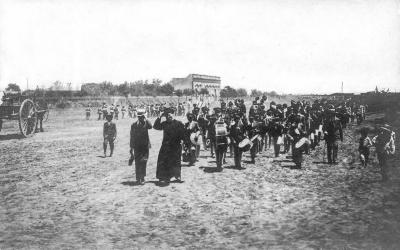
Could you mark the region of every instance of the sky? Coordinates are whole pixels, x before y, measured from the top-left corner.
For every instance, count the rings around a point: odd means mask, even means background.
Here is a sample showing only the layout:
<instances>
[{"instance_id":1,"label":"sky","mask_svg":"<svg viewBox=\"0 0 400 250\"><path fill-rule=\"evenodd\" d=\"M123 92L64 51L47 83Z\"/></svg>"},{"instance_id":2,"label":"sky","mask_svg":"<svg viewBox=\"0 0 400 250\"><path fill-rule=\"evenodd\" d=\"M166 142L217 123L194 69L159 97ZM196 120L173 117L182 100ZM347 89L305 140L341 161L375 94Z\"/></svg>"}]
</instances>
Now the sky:
<instances>
[{"instance_id":1,"label":"sky","mask_svg":"<svg viewBox=\"0 0 400 250\"><path fill-rule=\"evenodd\" d=\"M313 93L319 94L340 92L343 81L344 92L362 92L374 90L376 85L380 88L389 88L393 91L400 91L400 0L284 0L280 1L256 0L251 1L197 0L132 0L75 0L69 1L47 0L0 0L0 91L10 83L17 83L23 88L49 87L53 81L72 82L73 88L80 88L81 83L109 81L117 84L127 81L158 78L166 82L175 77L185 77L191 73L221 76L222 85L282 93L304 94Z\"/></svg>"}]
</instances>

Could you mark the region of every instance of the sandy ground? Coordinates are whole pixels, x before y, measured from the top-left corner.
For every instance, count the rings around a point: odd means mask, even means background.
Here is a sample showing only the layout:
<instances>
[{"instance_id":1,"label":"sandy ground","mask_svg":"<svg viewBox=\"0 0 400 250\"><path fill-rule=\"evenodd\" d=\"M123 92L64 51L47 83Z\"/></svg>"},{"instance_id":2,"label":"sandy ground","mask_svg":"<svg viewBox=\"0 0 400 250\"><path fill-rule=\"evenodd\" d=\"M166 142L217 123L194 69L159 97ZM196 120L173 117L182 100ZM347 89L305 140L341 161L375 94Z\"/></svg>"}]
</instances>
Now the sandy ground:
<instances>
[{"instance_id":1,"label":"sandy ground","mask_svg":"<svg viewBox=\"0 0 400 250\"><path fill-rule=\"evenodd\" d=\"M292 170L289 166L293 165L285 155L272 159L272 148L258 156L255 165L244 163L245 170L232 169L233 159L229 158L223 172L212 172L216 164L208 151L202 151L200 160L192 167L182 166L183 183L174 183L166 187L157 187L155 176L157 158L163 132L151 130L150 135L152 146L145 186L135 186L134 168L127 165L129 154L129 131L132 120L127 119L117 121L118 136L115 154L112 158L102 158L102 121L93 120L85 121L83 110L52 111L44 132L27 139L21 139L15 135L18 131L16 122L4 122L4 129L0 134L0 249L156 249L374 249L398 249L400 245L400 180L399 153L393 161L390 170L391 180L385 184L381 182L374 153L372 164L365 169L361 168L355 153L357 148L354 128L346 130L345 142L341 144L339 154L340 164L332 166L323 163L323 144L305 158L303 170ZM245 163L249 157L247 152L244 157Z\"/></svg>"}]
</instances>

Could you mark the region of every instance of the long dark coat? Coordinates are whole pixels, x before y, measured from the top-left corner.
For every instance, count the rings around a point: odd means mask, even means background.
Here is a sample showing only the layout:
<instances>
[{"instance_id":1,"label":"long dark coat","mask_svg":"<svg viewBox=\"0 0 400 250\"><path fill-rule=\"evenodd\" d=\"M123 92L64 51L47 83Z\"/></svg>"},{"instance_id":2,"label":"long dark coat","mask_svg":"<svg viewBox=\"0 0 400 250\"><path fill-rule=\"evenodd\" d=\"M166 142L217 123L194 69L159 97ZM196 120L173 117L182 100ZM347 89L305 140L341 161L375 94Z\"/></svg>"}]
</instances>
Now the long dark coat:
<instances>
[{"instance_id":1,"label":"long dark coat","mask_svg":"<svg viewBox=\"0 0 400 250\"><path fill-rule=\"evenodd\" d=\"M142 124L138 121L134 122L131 126L130 139L130 147L134 149L134 153L135 159L136 164L143 162L147 162L147 161L149 154L150 143L149 139L148 130L152 128L152 127L151 123L147 120Z\"/></svg>"},{"instance_id":2,"label":"long dark coat","mask_svg":"<svg viewBox=\"0 0 400 250\"><path fill-rule=\"evenodd\" d=\"M154 125L154 129L159 130L163 130L163 139L161 147L159 153L157 165L156 178L162 180L168 180L172 177L181 177L181 160L182 148L181 143L184 139L184 135L185 131L184 126L182 122L176 120L160 123L160 118L156 118Z\"/></svg>"}]
</instances>

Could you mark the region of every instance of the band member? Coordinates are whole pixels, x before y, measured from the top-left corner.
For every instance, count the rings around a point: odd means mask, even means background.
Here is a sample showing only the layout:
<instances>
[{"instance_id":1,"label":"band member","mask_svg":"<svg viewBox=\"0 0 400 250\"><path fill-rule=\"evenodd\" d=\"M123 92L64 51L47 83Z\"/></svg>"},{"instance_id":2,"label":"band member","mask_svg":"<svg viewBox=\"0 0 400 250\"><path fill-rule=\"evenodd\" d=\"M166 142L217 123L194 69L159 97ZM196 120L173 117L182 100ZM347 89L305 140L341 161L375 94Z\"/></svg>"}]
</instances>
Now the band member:
<instances>
[{"instance_id":1,"label":"band member","mask_svg":"<svg viewBox=\"0 0 400 250\"><path fill-rule=\"evenodd\" d=\"M214 152L216 149L216 136L215 123L217 119L215 113L208 118L208 122L206 126L206 130L207 137L206 137L209 142L211 154L211 157L214 157Z\"/></svg>"},{"instance_id":2,"label":"band member","mask_svg":"<svg viewBox=\"0 0 400 250\"><path fill-rule=\"evenodd\" d=\"M388 180L387 171L388 166L387 161L390 155L393 155L395 152L395 134L391 129L389 125L385 124L384 126L380 127L379 134L373 138L373 142L376 148L377 156L381 170L382 180L384 181Z\"/></svg>"},{"instance_id":3,"label":"band member","mask_svg":"<svg viewBox=\"0 0 400 250\"><path fill-rule=\"evenodd\" d=\"M146 168L147 162L149 155L150 142L148 132L152 127L151 123L145 117L145 110L138 110L138 120L131 125L130 138L130 152L131 156L135 159L135 167L136 179L137 183L143 185L145 181L144 177L146 176Z\"/></svg>"},{"instance_id":4,"label":"band member","mask_svg":"<svg viewBox=\"0 0 400 250\"><path fill-rule=\"evenodd\" d=\"M194 165L197 159L200 149L200 145L197 144L198 136L199 138L200 129L197 122L195 120L194 122L194 117L192 113L187 113L187 117L188 121L184 124L185 131L184 148L185 153L189 154L189 165ZM195 138L196 142L192 142L191 139L192 134L194 134L197 133L197 135Z\"/></svg>"},{"instance_id":5,"label":"band member","mask_svg":"<svg viewBox=\"0 0 400 250\"><path fill-rule=\"evenodd\" d=\"M271 122L270 133L270 134L272 138L274 150L274 153L275 157L279 157L281 144L282 146L284 142L283 141L282 134L283 136L283 126L280 121L280 120L276 118Z\"/></svg>"},{"instance_id":6,"label":"band member","mask_svg":"<svg viewBox=\"0 0 400 250\"><path fill-rule=\"evenodd\" d=\"M249 116L249 122L246 127L248 135L250 139L259 133L258 126L257 122L256 122L254 118L255 117ZM256 153L258 152L258 140L256 140L256 141L253 145L250 150L251 160L250 164L254 164L255 162Z\"/></svg>"},{"instance_id":7,"label":"band member","mask_svg":"<svg viewBox=\"0 0 400 250\"><path fill-rule=\"evenodd\" d=\"M306 135L301 123L298 123L298 126L288 135L293 144L292 151L292 159L295 164L295 169L301 169L301 167L303 159L303 153L307 148L309 143L307 142L302 143L302 145L298 144L302 142L300 140L304 138L306 142L305 137Z\"/></svg>"},{"instance_id":8,"label":"band member","mask_svg":"<svg viewBox=\"0 0 400 250\"><path fill-rule=\"evenodd\" d=\"M90 118L91 113L91 109L89 105L88 105L86 109L85 108L86 116L86 120L89 120Z\"/></svg>"},{"instance_id":9,"label":"band member","mask_svg":"<svg viewBox=\"0 0 400 250\"><path fill-rule=\"evenodd\" d=\"M228 137L229 133L228 128L222 117L220 117L215 124L215 143L216 149L215 147L216 157L217 169L221 171L222 171L222 167L224 158L224 153L225 155L228 145Z\"/></svg>"},{"instance_id":10,"label":"band member","mask_svg":"<svg viewBox=\"0 0 400 250\"><path fill-rule=\"evenodd\" d=\"M325 140L327 144L327 151L328 163L332 164L337 162L338 142L339 138L342 142L343 140L343 132L342 127L340 121L336 118L334 109L330 109L327 114L328 116L328 120L325 126L325 133L324 131L325 136Z\"/></svg>"},{"instance_id":11,"label":"band member","mask_svg":"<svg viewBox=\"0 0 400 250\"><path fill-rule=\"evenodd\" d=\"M366 127L365 127L360 130L361 136L359 140L359 146L358 150L360 155L360 160L363 167L366 167L369 162L370 148L373 144L371 140L368 136L369 129Z\"/></svg>"},{"instance_id":12,"label":"band member","mask_svg":"<svg viewBox=\"0 0 400 250\"><path fill-rule=\"evenodd\" d=\"M233 144L233 149L234 157L235 167L240 169L241 167L242 152L240 148L239 149L239 144L245 137L245 131L243 125L240 121L240 115L236 114L233 121L232 122L229 131L230 129L231 144Z\"/></svg>"},{"instance_id":13,"label":"band member","mask_svg":"<svg viewBox=\"0 0 400 250\"><path fill-rule=\"evenodd\" d=\"M114 149L114 142L116 138L117 134L117 131L115 123L112 122L112 115L108 115L106 116L107 122L104 123L103 131L103 135L104 141L103 143L104 157L106 157L107 145L108 143L110 146L110 157L112 156Z\"/></svg>"},{"instance_id":14,"label":"band member","mask_svg":"<svg viewBox=\"0 0 400 250\"><path fill-rule=\"evenodd\" d=\"M182 122L175 120L172 116L170 109L165 109L161 116L156 119L154 125L154 129L159 130L163 130L163 139L158 158L157 167L156 177L160 180L160 184L164 185L168 185L172 177L175 177L178 182L181 182L181 158L182 148L181 143L184 139L184 134L185 130Z\"/></svg>"}]
</instances>

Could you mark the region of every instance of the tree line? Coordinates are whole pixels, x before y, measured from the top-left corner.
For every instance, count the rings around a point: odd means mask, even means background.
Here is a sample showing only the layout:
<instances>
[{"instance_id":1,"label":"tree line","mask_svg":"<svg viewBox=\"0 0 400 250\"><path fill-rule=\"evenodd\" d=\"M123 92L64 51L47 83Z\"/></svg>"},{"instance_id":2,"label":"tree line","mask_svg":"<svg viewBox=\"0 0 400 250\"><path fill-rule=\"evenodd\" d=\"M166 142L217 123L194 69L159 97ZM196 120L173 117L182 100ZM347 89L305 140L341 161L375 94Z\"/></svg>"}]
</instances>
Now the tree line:
<instances>
[{"instance_id":1,"label":"tree line","mask_svg":"<svg viewBox=\"0 0 400 250\"><path fill-rule=\"evenodd\" d=\"M169 83L164 83L159 79L154 79L150 80L140 80L132 82L125 82L121 84L114 84L108 81L104 81L100 83L83 83L80 90L72 90L71 83L63 83L59 81L53 82L49 88L40 88L38 87L34 90L26 90L22 92L25 95L33 95L45 97L76 97L91 96L95 97L108 96L137 96L135 97L144 96L214 96L206 88L198 89L176 89ZM228 85L220 90L220 98L232 98L245 97L250 96L245 88L235 88ZM263 92L253 88L250 93L252 97L265 95L272 96L279 96L275 91L267 92ZM14 83L10 83L6 89L6 91L13 90L19 92L21 91L20 87Z\"/></svg>"}]
</instances>

